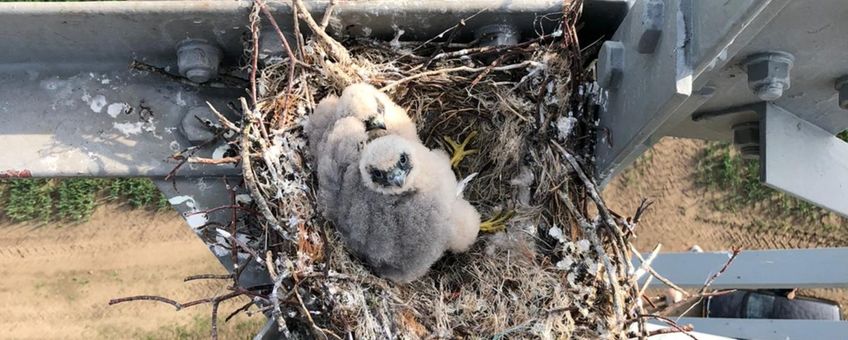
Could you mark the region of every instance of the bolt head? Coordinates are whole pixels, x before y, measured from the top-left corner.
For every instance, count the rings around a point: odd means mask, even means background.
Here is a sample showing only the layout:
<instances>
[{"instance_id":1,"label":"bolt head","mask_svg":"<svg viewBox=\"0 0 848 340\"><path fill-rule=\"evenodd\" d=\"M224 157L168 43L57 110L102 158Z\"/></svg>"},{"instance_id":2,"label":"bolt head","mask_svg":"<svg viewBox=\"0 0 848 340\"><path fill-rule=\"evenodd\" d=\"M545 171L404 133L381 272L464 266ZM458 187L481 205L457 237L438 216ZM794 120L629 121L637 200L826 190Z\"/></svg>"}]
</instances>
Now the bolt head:
<instances>
[{"instance_id":1,"label":"bolt head","mask_svg":"<svg viewBox=\"0 0 848 340\"><path fill-rule=\"evenodd\" d=\"M843 109L848 110L848 76L844 76L836 80L835 87L838 92L838 103L839 107Z\"/></svg>"},{"instance_id":2,"label":"bolt head","mask_svg":"<svg viewBox=\"0 0 848 340\"><path fill-rule=\"evenodd\" d=\"M204 40L196 39L187 39L179 44L177 48L178 58L178 66L180 74L194 82L201 83L209 81L217 74L221 57L221 50L217 47Z\"/></svg>"},{"instance_id":3,"label":"bolt head","mask_svg":"<svg viewBox=\"0 0 848 340\"><path fill-rule=\"evenodd\" d=\"M643 2L642 19L641 23L642 30L637 47L637 51L641 54L651 54L655 51L661 37L664 20L664 0L647 0Z\"/></svg>"},{"instance_id":4,"label":"bolt head","mask_svg":"<svg viewBox=\"0 0 848 340\"><path fill-rule=\"evenodd\" d=\"M597 66L597 81L600 86L607 89L615 89L619 87L623 76L624 58L624 47L622 43L617 41L605 41L599 52Z\"/></svg>"},{"instance_id":5,"label":"bolt head","mask_svg":"<svg viewBox=\"0 0 848 340\"><path fill-rule=\"evenodd\" d=\"M773 101L782 97L783 93L790 88L790 72L794 62L794 58L791 54L784 52L767 52L750 56L744 62L747 72L749 88L762 100L767 101Z\"/></svg>"},{"instance_id":6,"label":"bolt head","mask_svg":"<svg viewBox=\"0 0 848 340\"><path fill-rule=\"evenodd\" d=\"M738 148L743 159L759 159L760 155L760 125L758 121L753 122L749 122L738 124L732 127L733 133L733 144Z\"/></svg>"},{"instance_id":7,"label":"bolt head","mask_svg":"<svg viewBox=\"0 0 848 340\"><path fill-rule=\"evenodd\" d=\"M215 134L203 121L215 122L217 118L215 117L213 112L207 107L200 106L198 107L194 107L186 112L181 121L180 130L184 137L193 145L199 145L210 141L215 138Z\"/></svg>"}]
</instances>

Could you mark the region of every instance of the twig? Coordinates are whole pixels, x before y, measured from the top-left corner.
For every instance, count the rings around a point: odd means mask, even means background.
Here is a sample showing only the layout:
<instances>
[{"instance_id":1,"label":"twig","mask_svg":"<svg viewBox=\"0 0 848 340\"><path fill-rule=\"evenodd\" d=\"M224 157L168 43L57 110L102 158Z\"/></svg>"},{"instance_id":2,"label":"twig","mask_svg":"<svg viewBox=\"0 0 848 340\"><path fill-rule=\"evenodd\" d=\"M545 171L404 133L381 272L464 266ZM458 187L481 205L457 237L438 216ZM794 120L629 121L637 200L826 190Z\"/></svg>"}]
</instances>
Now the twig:
<instances>
[{"instance_id":1,"label":"twig","mask_svg":"<svg viewBox=\"0 0 848 340\"><path fill-rule=\"evenodd\" d=\"M703 295L707 290L710 285L720 276L726 271L735 259L741 252L741 249L734 249L731 255L719 271L712 275L706 282L699 292L699 295Z\"/></svg>"},{"instance_id":2,"label":"twig","mask_svg":"<svg viewBox=\"0 0 848 340\"><path fill-rule=\"evenodd\" d=\"M680 326L676 328L674 327L670 327L658 329L649 332L647 335L649 338L654 336L666 334L670 334L684 332L690 332L694 330L694 326L688 324L686 325Z\"/></svg>"},{"instance_id":3,"label":"twig","mask_svg":"<svg viewBox=\"0 0 848 340\"><path fill-rule=\"evenodd\" d=\"M211 328L211 339L213 340L217 340L218 338L217 325L217 313L219 305L218 301L212 303Z\"/></svg>"},{"instance_id":4,"label":"twig","mask_svg":"<svg viewBox=\"0 0 848 340\"><path fill-rule=\"evenodd\" d=\"M459 72L470 72L472 73L484 71L488 69L491 71L505 71L524 68L538 63L534 61L528 60L520 63L490 68L488 66L484 67L473 67L463 66L433 70L419 73L400 79L380 88L380 91L384 92L403 83L411 81L420 78L440 74Z\"/></svg>"},{"instance_id":5,"label":"twig","mask_svg":"<svg viewBox=\"0 0 848 340\"><path fill-rule=\"evenodd\" d=\"M277 228L279 228L279 223L269 208L267 203L260 192L258 188L250 159L245 159L242 166L244 180L247 187L262 215L267 221ZM242 152L245 156L249 152L250 148L249 134L252 123L251 125L248 119L242 135L241 148Z\"/></svg>"},{"instance_id":6,"label":"twig","mask_svg":"<svg viewBox=\"0 0 848 340\"><path fill-rule=\"evenodd\" d=\"M223 157L219 159L215 159L199 157L188 157L188 163L199 164L215 165L230 164L238 164L241 160L241 156L234 156L232 157Z\"/></svg>"},{"instance_id":7,"label":"twig","mask_svg":"<svg viewBox=\"0 0 848 340\"><path fill-rule=\"evenodd\" d=\"M134 296L121 298L111 299L108 304L111 306L116 304L133 301L153 301L165 303L173 306L178 311L184 307L178 302L173 300L158 296L146 295L142 295L140 296Z\"/></svg>"},{"instance_id":8,"label":"twig","mask_svg":"<svg viewBox=\"0 0 848 340\"><path fill-rule=\"evenodd\" d=\"M645 270L660 281L669 287L681 293L686 297L688 297L692 294L690 294L666 278L655 271L650 265L650 261L643 259L636 248L631 245L632 252L642 262L643 266L640 266L639 270L636 271L638 272L643 269ZM657 256L652 253L652 256ZM648 263L648 266L643 264Z\"/></svg>"},{"instance_id":9,"label":"twig","mask_svg":"<svg viewBox=\"0 0 848 340\"><path fill-rule=\"evenodd\" d=\"M234 132L239 133L241 132L241 129L239 128L222 114L209 102L207 101L207 105L216 116L221 124L228 129Z\"/></svg>"},{"instance_id":10,"label":"twig","mask_svg":"<svg viewBox=\"0 0 848 340\"><path fill-rule=\"evenodd\" d=\"M258 65L259 35L259 22L260 18L259 13L261 6L253 6L250 16L250 26L252 41L251 67L250 74L250 79L251 99L254 106L258 104L257 97L257 85L256 76Z\"/></svg>"},{"instance_id":11,"label":"twig","mask_svg":"<svg viewBox=\"0 0 848 340\"><path fill-rule=\"evenodd\" d=\"M298 15L307 25L317 38L317 41L325 47L327 53L331 56L338 62L344 65L348 65L352 64L352 60L347 49L334 39L327 34L323 27L318 24L311 15L302 0L293 0L294 10L298 11Z\"/></svg>"},{"instance_id":12,"label":"twig","mask_svg":"<svg viewBox=\"0 0 848 340\"><path fill-rule=\"evenodd\" d=\"M609 284L613 293L612 299L616 320L619 324L623 324L624 320L624 313L622 297L617 293L620 291L619 284L615 267L611 264L610 260L605 251L602 243L598 238L595 229L576 208L568 197L564 193L560 191L559 196L570 212L574 215L582 229L584 234L592 244L598 256L604 263L606 273L608 277Z\"/></svg>"},{"instance_id":13,"label":"twig","mask_svg":"<svg viewBox=\"0 0 848 340\"><path fill-rule=\"evenodd\" d=\"M699 340L695 337L689 333L693 329L691 325L687 325L686 324L687 328L682 327L672 320L666 317L660 315L652 314L641 314L636 317L641 318L651 318L659 320L665 323L674 329L681 333L682 333L695 340Z\"/></svg>"},{"instance_id":14,"label":"twig","mask_svg":"<svg viewBox=\"0 0 848 340\"><path fill-rule=\"evenodd\" d=\"M334 10L337 4L337 0L330 0L330 1L326 8L320 24L321 29L326 30L328 26L332 16Z\"/></svg>"},{"instance_id":15,"label":"twig","mask_svg":"<svg viewBox=\"0 0 848 340\"><path fill-rule=\"evenodd\" d=\"M441 53L433 57L433 61L443 59L447 59L472 55L476 54L500 52L518 48L526 47L555 37L553 34L548 34L518 44L503 46L485 46L473 48L469 48L461 50Z\"/></svg>"},{"instance_id":16,"label":"twig","mask_svg":"<svg viewBox=\"0 0 848 340\"><path fill-rule=\"evenodd\" d=\"M247 311L250 307L254 305L254 301L250 301L239 308L230 313L225 319L225 322L229 322L229 320L237 315L238 313Z\"/></svg>"},{"instance_id":17,"label":"twig","mask_svg":"<svg viewBox=\"0 0 848 340\"><path fill-rule=\"evenodd\" d=\"M198 274L200 275L195 275L189 276L184 279L184 282L189 282L189 281L205 279L221 280L232 279L234 275L230 274Z\"/></svg>"}]
</instances>

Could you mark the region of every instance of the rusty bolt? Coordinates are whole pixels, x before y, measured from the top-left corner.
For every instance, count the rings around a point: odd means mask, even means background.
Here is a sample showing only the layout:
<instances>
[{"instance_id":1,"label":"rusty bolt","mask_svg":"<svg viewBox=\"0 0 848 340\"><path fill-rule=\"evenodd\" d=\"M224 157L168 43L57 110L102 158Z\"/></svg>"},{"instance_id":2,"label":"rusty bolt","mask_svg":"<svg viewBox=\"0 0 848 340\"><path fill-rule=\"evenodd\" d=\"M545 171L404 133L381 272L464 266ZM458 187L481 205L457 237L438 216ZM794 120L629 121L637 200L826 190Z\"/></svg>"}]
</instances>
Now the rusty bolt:
<instances>
[{"instance_id":1,"label":"rusty bolt","mask_svg":"<svg viewBox=\"0 0 848 340\"><path fill-rule=\"evenodd\" d=\"M623 76L624 58L624 48L622 43L617 41L607 41L603 43L598 56L597 69L597 81L600 86L607 89L615 89L619 87Z\"/></svg>"},{"instance_id":2,"label":"rusty bolt","mask_svg":"<svg viewBox=\"0 0 848 340\"><path fill-rule=\"evenodd\" d=\"M835 87L838 92L838 103L840 108L848 110L848 76L844 76L836 80Z\"/></svg>"},{"instance_id":3,"label":"rusty bolt","mask_svg":"<svg viewBox=\"0 0 848 340\"><path fill-rule=\"evenodd\" d=\"M198 83L203 83L208 81L217 75L219 65L221 57L221 50L217 47L202 39L187 39L178 44L177 48L178 58L178 66L180 74L192 81Z\"/></svg>"},{"instance_id":4,"label":"rusty bolt","mask_svg":"<svg viewBox=\"0 0 848 340\"><path fill-rule=\"evenodd\" d=\"M664 0L647 0L643 2L642 21L641 20L642 30L637 47L637 51L641 54L651 54L655 51L660 39L664 22Z\"/></svg>"},{"instance_id":5,"label":"rusty bolt","mask_svg":"<svg viewBox=\"0 0 848 340\"><path fill-rule=\"evenodd\" d=\"M789 53L776 51L756 54L749 56L744 63L747 69L748 85L759 98L765 101L771 101L779 99L785 91L790 88L790 72L795 58Z\"/></svg>"},{"instance_id":6,"label":"rusty bolt","mask_svg":"<svg viewBox=\"0 0 848 340\"><path fill-rule=\"evenodd\" d=\"M760 125L758 121L753 122L748 122L735 125L732 127L733 133L733 144L738 148L743 159L747 159L752 160L759 159L760 155Z\"/></svg>"}]
</instances>

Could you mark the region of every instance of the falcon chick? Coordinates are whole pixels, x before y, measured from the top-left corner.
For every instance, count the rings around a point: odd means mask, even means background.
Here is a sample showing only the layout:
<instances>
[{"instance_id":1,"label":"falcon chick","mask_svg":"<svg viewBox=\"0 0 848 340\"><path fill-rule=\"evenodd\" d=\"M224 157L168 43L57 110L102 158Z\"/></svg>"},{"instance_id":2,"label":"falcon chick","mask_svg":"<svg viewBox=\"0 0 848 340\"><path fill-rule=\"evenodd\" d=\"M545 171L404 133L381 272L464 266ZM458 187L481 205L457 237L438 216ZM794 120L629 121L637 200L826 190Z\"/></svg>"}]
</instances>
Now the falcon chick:
<instances>
[{"instance_id":1,"label":"falcon chick","mask_svg":"<svg viewBox=\"0 0 848 340\"><path fill-rule=\"evenodd\" d=\"M452 170L450 157L441 150L430 150L419 141L413 123L402 109L370 85L358 84L346 88L341 98L329 97L321 101L309 121L306 131L317 158L317 170L319 186L319 205L326 218L333 222L350 251L368 264L376 274L398 282L408 282L422 276L445 251L460 252L467 250L474 242L480 229L480 216L471 204L457 194L458 183ZM385 126L383 136L369 136L369 131L379 130L380 115Z\"/></svg>"},{"instance_id":2,"label":"falcon chick","mask_svg":"<svg viewBox=\"0 0 848 340\"><path fill-rule=\"evenodd\" d=\"M420 142L415 125L404 109L394 103L388 96L369 84L365 83L359 83L348 86L344 89L341 96L329 95L319 102L305 127L305 131L312 146L311 150L313 155L317 154L319 143L314 141L324 140L324 136L336 121L346 117L354 117L362 122L370 140L388 134L396 134L408 139Z\"/></svg>"},{"instance_id":3,"label":"falcon chick","mask_svg":"<svg viewBox=\"0 0 848 340\"><path fill-rule=\"evenodd\" d=\"M432 264L441 257L445 250L460 252L467 250L475 240L480 226L480 215L468 202L456 195L457 182L450 167L449 159L445 153L430 150L420 143L409 140L398 135L389 135L375 139L366 145L362 151L359 162L349 167L340 188L335 223L346 243L353 253L366 261L378 275L400 282L412 281L425 274Z\"/></svg>"}]
</instances>

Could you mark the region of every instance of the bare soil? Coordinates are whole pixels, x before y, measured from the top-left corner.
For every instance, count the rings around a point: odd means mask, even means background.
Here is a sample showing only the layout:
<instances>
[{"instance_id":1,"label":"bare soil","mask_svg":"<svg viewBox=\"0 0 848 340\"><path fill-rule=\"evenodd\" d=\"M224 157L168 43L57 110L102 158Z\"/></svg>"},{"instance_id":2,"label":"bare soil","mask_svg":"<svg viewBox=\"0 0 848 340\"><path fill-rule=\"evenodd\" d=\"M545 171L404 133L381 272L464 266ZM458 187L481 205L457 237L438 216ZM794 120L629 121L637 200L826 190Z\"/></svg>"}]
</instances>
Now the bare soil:
<instances>
[{"instance_id":1,"label":"bare soil","mask_svg":"<svg viewBox=\"0 0 848 340\"><path fill-rule=\"evenodd\" d=\"M826 229L806 224L783 223L774 219L761 206L742 207L733 211L715 209L715 204L731 193L708 190L698 184L696 168L699 157L706 145L704 141L674 138L665 138L620 176L612 181L604 190L604 196L611 208L625 215L632 215L643 197L653 200L654 204L637 226L638 239L633 242L642 251L649 251L660 242L663 251L686 251L695 244L705 251L718 251L739 248L743 250L764 249L786 249L848 246L848 237L843 229ZM815 289L800 293L838 301L843 307L843 314L848 314L848 292L844 289Z\"/></svg>"},{"instance_id":2,"label":"bare soil","mask_svg":"<svg viewBox=\"0 0 848 340\"><path fill-rule=\"evenodd\" d=\"M170 306L153 302L133 302L111 306L106 303L113 298L134 295L160 295L181 301L212 296L224 291L226 282L212 281L182 282L186 276L203 273L226 273L204 244L188 228L176 212L154 214L109 205L98 208L89 222L72 225L0 225L0 339L73 339L162 337L155 332L165 327L191 325L195 318L209 317L209 306L199 306L177 312ZM222 316L245 302L239 301L222 306Z\"/></svg>"}]
</instances>

